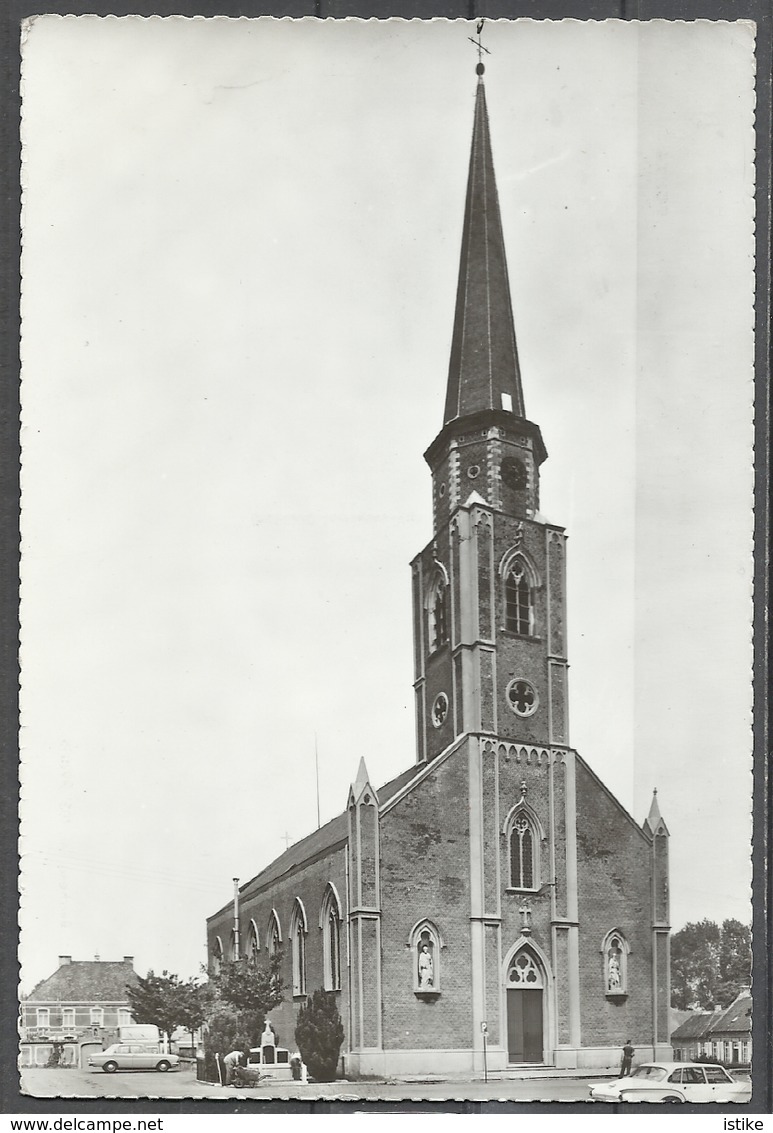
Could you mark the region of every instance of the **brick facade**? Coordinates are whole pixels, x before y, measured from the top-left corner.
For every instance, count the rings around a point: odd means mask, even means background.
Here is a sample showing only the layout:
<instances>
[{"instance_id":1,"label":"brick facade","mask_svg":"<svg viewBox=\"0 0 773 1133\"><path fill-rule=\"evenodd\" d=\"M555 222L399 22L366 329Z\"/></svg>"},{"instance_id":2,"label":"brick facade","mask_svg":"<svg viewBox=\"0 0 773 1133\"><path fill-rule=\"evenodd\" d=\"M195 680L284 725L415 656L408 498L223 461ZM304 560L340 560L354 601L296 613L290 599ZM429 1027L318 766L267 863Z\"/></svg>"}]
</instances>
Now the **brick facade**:
<instances>
[{"instance_id":1,"label":"brick facade","mask_svg":"<svg viewBox=\"0 0 773 1133\"><path fill-rule=\"evenodd\" d=\"M273 908L286 935L297 900L308 913L307 990L320 986L322 947L316 921L329 883L340 893L347 945L340 1003L346 1033L344 1053L347 1073L480 1072L485 1028L489 1068L617 1066L625 1039L632 1039L640 1057L666 1053L669 991L668 833L655 803L642 827L633 820L570 745L566 629L566 535L539 515L539 468L547 456L539 427L525 417L483 86L478 88L444 426L425 454L432 478L433 536L412 563L416 765L376 792L362 761L343 814L273 863L241 892L242 928L252 914L265 926ZM209 952L231 932L231 907L209 921ZM296 1006L287 1002L271 1017L288 1046Z\"/></svg>"}]
</instances>

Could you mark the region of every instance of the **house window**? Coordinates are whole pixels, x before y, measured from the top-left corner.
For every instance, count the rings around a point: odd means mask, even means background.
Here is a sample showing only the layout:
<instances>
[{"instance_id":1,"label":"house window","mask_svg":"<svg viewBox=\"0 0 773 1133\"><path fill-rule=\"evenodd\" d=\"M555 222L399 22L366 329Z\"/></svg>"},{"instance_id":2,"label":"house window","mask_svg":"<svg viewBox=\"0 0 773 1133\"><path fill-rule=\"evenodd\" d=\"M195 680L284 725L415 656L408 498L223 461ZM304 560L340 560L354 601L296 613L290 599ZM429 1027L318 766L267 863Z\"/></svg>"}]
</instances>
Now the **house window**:
<instances>
[{"instance_id":1,"label":"house window","mask_svg":"<svg viewBox=\"0 0 773 1133\"><path fill-rule=\"evenodd\" d=\"M50 1010L47 1008L37 1008L37 1024L38 1028L47 1030L50 1025Z\"/></svg>"},{"instance_id":2,"label":"house window","mask_svg":"<svg viewBox=\"0 0 773 1133\"><path fill-rule=\"evenodd\" d=\"M272 910L267 933L267 947L270 958L276 956L281 949L282 940L278 917L275 910Z\"/></svg>"},{"instance_id":3,"label":"house window","mask_svg":"<svg viewBox=\"0 0 773 1133\"><path fill-rule=\"evenodd\" d=\"M75 1013L74 1008L63 1008L62 1024L64 1029L71 1032L75 1026Z\"/></svg>"},{"instance_id":4,"label":"house window","mask_svg":"<svg viewBox=\"0 0 773 1133\"><path fill-rule=\"evenodd\" d=\"M604 992L610 999L627 995L627 958L630 950L626 938L621 931L614 929L605 936L602 945ZM708 1044L710 1053L711 1044Z\"/></svg>"},{"instance_id":5,"label":"house window","mask_svg":"<svg viewBox=\"0 0 773 1133\"><path fill-rule=\"evenodd\" d=\"M448 585L444 574L438 571L429 590L426 603L428 628L428 643L429 651L433 652L449 642L448 621Z\"/></svg>"},{"instance_id":6,"label":"house window","mask_svg":"<svg viewBox=\"0 0 773 1133\"><path fill-rule=\"evenodd\" d=\"M533 632L532 627L532 595L525 560L518 555L513 561L506 574L505 581L505 626L507 630L523 635L529 635Z\"/></svg>"},{"instance_id":7,"label":"house window","mask_svg":"<svg viewBox=\"0 0 773 1133\"><path fill-rule=\"evenodd\" d=\"M223 962L223 947L222 942L219 936L216 936L213 950L212 963L213 972L216 976L221 973Z\"/></svg>"},{"instance_id":8,"label":"house window","mask_svg":"<svg viewBox=\"0 0 773 1133\"><path fill-rule=\"evenodd\" d=\"M321 923L323 934L323 985L325 990L339 991L341 987L341 912L337 894L332 886L328 885L322 905Z\"/></svg>"},{"instance_id":9,"label":"house window","mask_svg":"<svg viewBox=\"0 0 773 1133\"><path fill-rule=\"evenodd\" d=\"M248 932L247 943L247 952L246 956L248 964L254 967L258 965L259 942L258 931L255 921L251 920Z\"/></svg>"},{"instance_id":10,"label":"house window","mask_svg":"<svg viewBox=\"0 0 773 1133\"><path fill-rule=\"evenodd\" d=\"M416 924L410 934L409 943L413 973L413 991L418 996L433 997L440 994L440 955L442 941L437 927L430 920L424 920Z\"/></svg>"},{"instance_id":11,"label":"house window","mask_svg":"<svg viewBox=\"0 0 773 1133\"><path fill-rule=\"evenodd\" d=\"M90 1010L90 1019L91 1025L100 1027L103 1026L104 1012L102 1008L96 1007L92 1007Z\"/></svg>"},{"instance_id":12,"label":"house window","mask_svg":"<svg viewBox=\"0 0 773 1133\"><path fill-rule=\"evenodd\" d=\"M118 1016L118 1025L123 1026L130 1025L132 1021L131 1011L127 1009L119 1009Z\"/></svg>"},{"instance_id":13,"label":"house window","mask_svg":"<svg viewBox=\"0 0 773 1133\"><path fill-rule=\"evenodd\" d=\"M291 919L290 932L292 951L293 996L302 996L306 994L306 940L307 926L304 908L300 900L296 898Z\"/></svg>"}]
</instances>

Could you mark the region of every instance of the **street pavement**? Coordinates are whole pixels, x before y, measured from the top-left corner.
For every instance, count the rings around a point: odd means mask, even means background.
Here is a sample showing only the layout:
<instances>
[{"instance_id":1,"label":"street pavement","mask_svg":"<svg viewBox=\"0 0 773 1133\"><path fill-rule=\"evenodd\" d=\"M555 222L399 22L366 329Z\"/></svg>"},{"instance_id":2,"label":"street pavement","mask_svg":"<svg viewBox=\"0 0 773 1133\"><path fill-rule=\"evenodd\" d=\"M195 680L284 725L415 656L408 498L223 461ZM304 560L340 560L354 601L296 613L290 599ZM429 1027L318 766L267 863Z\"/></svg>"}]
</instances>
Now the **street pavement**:
<instances>
[{"instance_id":1,"label":"street pavement","mask_svg":"<svg viewBox=\"0 0 773 1133\"><path fill-rule=\"evenodd\" d=\"M262 1083L251 1089L220 1086L196 1081L194 1071L187 1067L179 1071L162 1074L155 1072L119 1072L108 1075L102 1072L77 1069L26 1069L21 1072L23 1094L39 1098L84 1099L106 1098L123 1099L236 1099L241 1102L278 1100L307 1101L322 1099L327 1101L392 1100L470 1101L487 1100L584 1102L588 1100L589 1086L599 1078L549 1077L488 1081L445 1080L430 1077L411 1082L373 1081L321 1083Z\"/></svg>"}]
</instances>

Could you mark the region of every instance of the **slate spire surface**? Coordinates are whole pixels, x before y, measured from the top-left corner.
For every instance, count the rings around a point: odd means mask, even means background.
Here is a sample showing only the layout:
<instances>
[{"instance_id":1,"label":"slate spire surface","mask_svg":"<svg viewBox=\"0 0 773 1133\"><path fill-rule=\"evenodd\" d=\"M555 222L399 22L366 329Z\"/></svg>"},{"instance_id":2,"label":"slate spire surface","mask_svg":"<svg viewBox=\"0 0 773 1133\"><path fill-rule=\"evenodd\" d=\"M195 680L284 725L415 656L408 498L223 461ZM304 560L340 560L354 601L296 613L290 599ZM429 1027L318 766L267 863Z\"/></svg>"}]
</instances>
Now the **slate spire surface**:
<instances>
[{"instance_id":1,"label":"slate spire surface","mask_svg":"<svg viewBox=\"0 0 773 1133\"><path fill-rule=\"evenodd\" d=\"M519 417L525 417L525 413L499 204L494 171L484 84L480 66L477 91L463 230L461 255L444 420L444 424L486 409L509 410Z\"/></svg>"}]
</instances>

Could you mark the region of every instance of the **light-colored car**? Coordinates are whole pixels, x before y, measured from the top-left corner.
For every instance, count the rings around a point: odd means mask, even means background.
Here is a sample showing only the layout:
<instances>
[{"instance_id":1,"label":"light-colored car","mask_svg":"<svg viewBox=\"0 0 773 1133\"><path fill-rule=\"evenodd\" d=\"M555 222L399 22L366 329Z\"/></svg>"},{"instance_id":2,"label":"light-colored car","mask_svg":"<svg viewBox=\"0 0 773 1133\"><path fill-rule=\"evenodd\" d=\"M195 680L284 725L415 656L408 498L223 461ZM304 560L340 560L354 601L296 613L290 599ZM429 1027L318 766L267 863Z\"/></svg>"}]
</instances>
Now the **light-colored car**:
<instances>
[{"instance_id":1,"label":"light-colored car","mask_svg":"<svg viewBox=\"0 0 773 1133\"><path fill-rule=\"evenodd\" d=\"M610 1082L591 1087L590 1095L593 1100L609 1102L696 1103L741 1102L749 1100L750 1088L747 1082L735 1081L722 1066L709 1064L681 1063L647 1063L636 1066L629 1075Z\"/></svg>"},{"instance_id":2,"label":"light-colored car","mask_svg":"<svg viewBox=\"0 0 773 1133\"><path fill-rule=\"evenodd\" d=\"M180 1056L160 1051L155 1045L132 1043L117 1043L100 1052L90 1055L88 1061L89 1067L93 1069L101 1069L108 1074L120 1070L154 1070L165 1072L178 1067Z\"/></svg>"}]
</instances>

